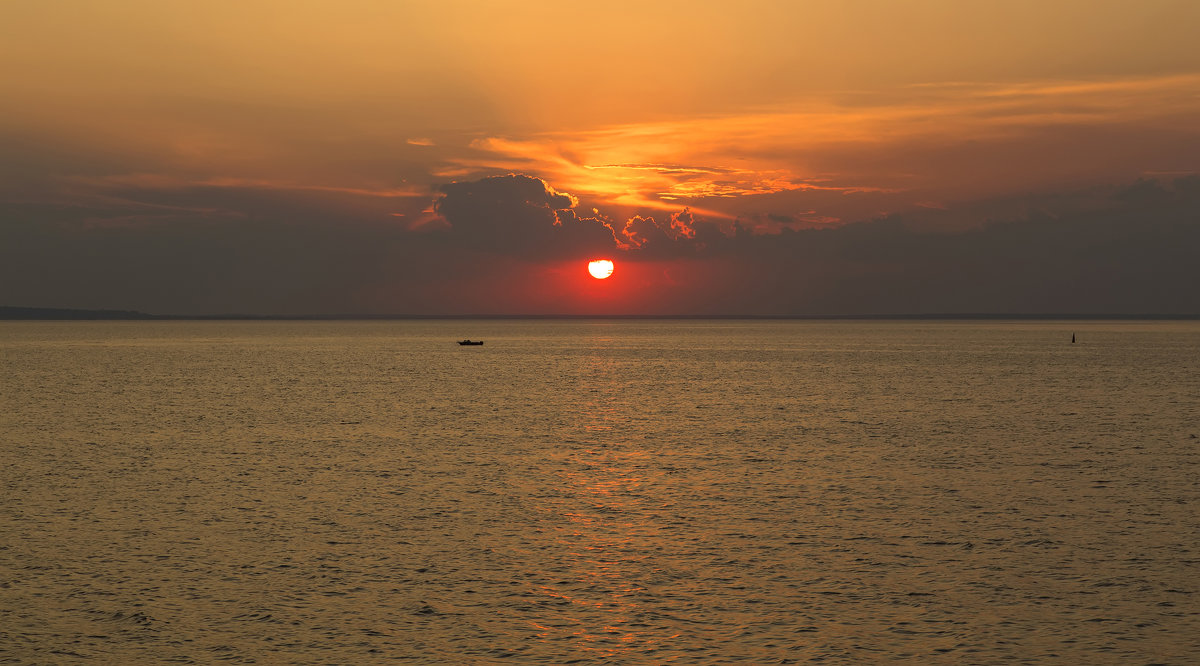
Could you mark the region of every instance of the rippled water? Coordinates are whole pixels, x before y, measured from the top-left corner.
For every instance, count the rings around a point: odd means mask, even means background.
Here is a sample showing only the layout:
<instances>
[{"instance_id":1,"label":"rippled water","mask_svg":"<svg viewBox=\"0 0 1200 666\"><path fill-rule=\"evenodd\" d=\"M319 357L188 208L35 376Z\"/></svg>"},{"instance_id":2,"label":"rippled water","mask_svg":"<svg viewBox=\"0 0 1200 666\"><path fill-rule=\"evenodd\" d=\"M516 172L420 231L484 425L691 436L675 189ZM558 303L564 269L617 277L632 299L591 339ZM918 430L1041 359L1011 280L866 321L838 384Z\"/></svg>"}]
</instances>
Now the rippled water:
<instances>
[{"instance_id":1,"label":"rippled water","mask_svg":"<svg viewBox=\"0 0 1200 666\"><path fill-rule=\"evenodd\" d=\"M0 662L357 663L406 659L421 662L893 662L1197 663L1200 649L1200 323L1020 322L449 321L350 323L0 323L0 452ZM486 339L483 348L454 345L462 337Z\"/></svg>"}]
</instances>

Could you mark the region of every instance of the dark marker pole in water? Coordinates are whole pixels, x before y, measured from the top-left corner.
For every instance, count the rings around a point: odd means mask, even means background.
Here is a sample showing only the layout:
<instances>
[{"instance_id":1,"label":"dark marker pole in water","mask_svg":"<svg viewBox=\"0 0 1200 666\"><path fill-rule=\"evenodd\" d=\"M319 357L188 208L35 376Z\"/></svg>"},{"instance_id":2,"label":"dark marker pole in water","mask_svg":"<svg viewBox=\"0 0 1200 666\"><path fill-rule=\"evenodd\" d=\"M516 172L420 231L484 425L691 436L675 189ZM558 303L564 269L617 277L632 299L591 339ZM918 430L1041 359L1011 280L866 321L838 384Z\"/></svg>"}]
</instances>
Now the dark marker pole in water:
<instances>
[{"instance_id":1,"label":"dark marker pole in water","mask_svg":"<svg viewBox=\"0 0 1200 666\"><path fill-rule=\"evenodd\" d=\"M1074 343L1076 342L1076 338L1074 333L1073 332L1071 342Z\"/></svg>"}]
</instances>

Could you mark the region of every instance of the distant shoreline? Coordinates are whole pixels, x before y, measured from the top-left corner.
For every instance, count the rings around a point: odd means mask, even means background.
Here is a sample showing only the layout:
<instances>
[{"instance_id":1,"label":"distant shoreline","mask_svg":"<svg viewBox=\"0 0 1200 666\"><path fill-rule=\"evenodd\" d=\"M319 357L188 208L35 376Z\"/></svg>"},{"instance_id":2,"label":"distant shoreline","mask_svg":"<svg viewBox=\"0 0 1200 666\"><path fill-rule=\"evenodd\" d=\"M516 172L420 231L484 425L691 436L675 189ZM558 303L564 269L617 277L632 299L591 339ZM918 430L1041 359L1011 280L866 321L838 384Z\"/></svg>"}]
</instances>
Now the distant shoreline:
<instances>
[{"instance_id":1,"label":"distant shoreline","mask_svg":"<svg viewBox=\"0 0 1200 666\"><path fill-rule=\"evenodd\" d=\"M598 319L621 320L1200 320L1200 313L1187 314L1069 313L951 313L743 315L710 314L706 315L630 315L518 314L509 315L487 314L338 314L267 315L249 314L196 315L159 315L130 310L104 310L0 306L0 320L15 321L381 321L398 320L587 320Z\"/></svg>"}]
</instances>

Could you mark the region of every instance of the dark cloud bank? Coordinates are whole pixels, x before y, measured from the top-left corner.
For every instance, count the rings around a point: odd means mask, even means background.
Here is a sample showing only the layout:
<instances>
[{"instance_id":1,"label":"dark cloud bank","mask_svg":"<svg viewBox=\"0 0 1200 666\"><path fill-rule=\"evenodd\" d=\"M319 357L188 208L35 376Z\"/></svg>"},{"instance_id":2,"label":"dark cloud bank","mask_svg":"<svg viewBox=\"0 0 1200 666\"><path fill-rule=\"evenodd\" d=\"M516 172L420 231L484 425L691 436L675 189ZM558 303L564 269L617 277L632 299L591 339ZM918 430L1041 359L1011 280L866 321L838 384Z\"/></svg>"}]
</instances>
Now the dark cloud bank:
<instances>
[{"instance_id":1,"label":"dark cloud bank","mask_svg":"<svg viewBox=\"0 0 1200 666\"><path fill-rule=\"evenodd\" d=\"M556 191L541 179L522 175L510 174L469 182L447 184L441 187L442 196L435 201L435 211L450 223L450 229L444 233L457 245L528 259L551 259L567 257L581 257L612 251L615 242L612 230L597 218L580 218L574 213L579 201L574 196Z\"/></svg>"},{"instance_id":2,"label":"dark cloud bank","mask_svg":"<svg viewBox=\"0 0 1200 666\"><path fill-rule=\"evenodd\" d=\"M1169 182L1141 181L1126 188L1059 199L1088 205L1054 205L956 232L924 232L916 215L900 215L832 228L757 235L737 226L731 235L686 211L619 221L581 214L577 200L532 176L510 175L442 186L434 207L446 223L413 230L373 202L345 194L283 192L219 187L127 188L84 199L6 195L0 214L0 305L132 309L164 314L264 313L461 314L582 312L568 288L547 289L547 274L532 267L608 253L620 262L653 267L712 265L695 284L647 280L626 303L611 303L605 313L658 314L758 314L1047 313L1198 314L1200 301L1200 178L1190 177Z\"/></svg>"}]
</instances>

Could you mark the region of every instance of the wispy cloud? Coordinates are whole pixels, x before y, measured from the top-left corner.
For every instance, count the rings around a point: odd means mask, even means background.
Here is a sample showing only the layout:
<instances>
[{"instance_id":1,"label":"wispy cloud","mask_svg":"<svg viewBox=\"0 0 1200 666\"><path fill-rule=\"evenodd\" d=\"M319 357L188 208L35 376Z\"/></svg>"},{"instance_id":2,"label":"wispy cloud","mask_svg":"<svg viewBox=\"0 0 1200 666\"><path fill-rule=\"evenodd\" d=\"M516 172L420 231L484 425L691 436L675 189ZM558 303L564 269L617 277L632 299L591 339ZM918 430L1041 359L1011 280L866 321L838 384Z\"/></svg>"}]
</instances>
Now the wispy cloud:
<instances>
[{"instance_id":1,"label":"wispy cloud","mask_svg":"<svg viewBox=\"0 0 1200 666\"><path fill-rule=\"evenodd\" d=\"M429 197L433 194L425 186L415 186L368 188L282 181L276 180L227 177L190 178L160 174L132 173L111 175L97 178L77 178L76 182L89 184L101 188L179 189L197 187L320 192L343 194L366 197L391 198L402 198Z\"/></svg>"},{"instance_id":2,"label":"wispy cloud","mask_svg":"<svg viewBox=\"0 0 1200 666\"><path fill-rule=\"evenodd\" d=\"M845 195L911 192L909 206L990 194L987 188L1021 187L1030 179L1068 179L1081 169L1071 154L1071 134L1059 134L1050 142L1045 136L1066 127L1074 135L1114 128L1154 127L1156 132L1197 133L1200 110L1200 74L1093 81L1042 81L1023 84L964 82L902 88L874 93L868 101L850 96L718 116L681 118L579 131L484 137L472 142L473 155L454 157L445 172L461 177L507 171L534 173L562 188L605 205L674 211L689 205L697 215L729 219L747 214L747 198L784 193L831 192ZM1135 160L1136 145L1112 143L1103 163L1088 163L1085 169L1121 168ZM1095 136L1088 136L1085 148L1096 151ZM1129 175L1113 173L1114 181Z\"/></svg>"}]
</instances>

